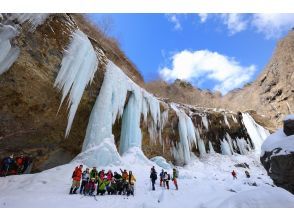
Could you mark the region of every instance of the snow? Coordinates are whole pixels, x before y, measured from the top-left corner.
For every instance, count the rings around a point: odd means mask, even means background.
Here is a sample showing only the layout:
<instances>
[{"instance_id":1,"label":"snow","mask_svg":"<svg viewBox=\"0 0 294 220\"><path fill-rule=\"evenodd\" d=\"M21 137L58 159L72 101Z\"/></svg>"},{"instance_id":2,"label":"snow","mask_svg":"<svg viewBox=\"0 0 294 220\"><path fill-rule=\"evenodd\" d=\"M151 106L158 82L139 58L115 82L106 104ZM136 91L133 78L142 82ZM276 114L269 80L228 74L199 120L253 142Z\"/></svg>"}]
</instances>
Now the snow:
<instances>
[{"instance_id":1,"label":"snow","mask_svg":"<svg viewBox=\"0 0 294 220\"><path fill-rule=\"evenodd\" d=\"M18 47L12 46L10 40L15 37L18 33L18 31L13 27L9 25L4 25L0 24L0 52L1 50L0 57L0 75L7 71L17 59L19 55L20 51Z\"/></svg>"},{"instance_id":2,"label":"snow","mask_svg":"<svg viewBox=\"0 0 294 220\"><path fill-rule=\"evenodd\" d=\"M217 207L221 208L276 208L293 208L294 206L294 198L292 194L280 188L275 188L267 186L265 186L258 189L249 190L244 192L241 192L228 198L224 201Z\"/></svg>"},{"instance_id":3,"label":"snow","mask_svg":"<svg viewBox=\"0 0 294 220\"><path fill-rule=\"evenodd\" d=\"M261 154L261 146L263 142L269 135L270 134L269 131L264 128L255 122L253 118L251 117L249 113L242 113L243 122L249 135L252 142L253 143L256 154L259 155Z\"/></svg>"},{"instance_id":4,"label":"snow","mask_svg":"<svg viewBox=\"0 0 294 220\"><path fill-rule=\"evenodd\" d=\"M71 176L74 168L80 163L76 161L44 171L40 173L32 174L9 176L4 178L0 178L0 207L109 207L162 207L248 207L294 207L294 196L279 187L272 187L272 181L267 175L265 170L254 155L235 155L229 156L217 154L208 155L200 159L194 158L188 166L182 167L178 167L179 173L178 185L180 190L176 191L172 181L170 181L170 191L159 187L159 180L156 181L156 190L151 192L151 185L149 177L150 173L150 168L154 165L158 173L163 169L152 162L147 160L141 153L139 148L131 148L129 153L123 156L121 165L103 166L98 166L97 170L105 169L119 172L119 168L132 170L137 180L135 187L135 196L125 197L127 196L113 195L96 196L97 201L92 197L86 197L79 195L68 195L71 184ZM235 164L246 162L250 167L251 178L246 178L244 172L246 169L234 166ZM236 170L238 179L234 181L230 173L232 169ZM169 174L173 171L169 169L166 169ZM251 185L255 182L257 186Z\"/></svg>"},{"instance_id":5,"label":"snow","mask_svg":"<svg viewBox=\"0 0 294 220\"><path fill-rule=\"evenodd\" d=\"M166 170L170 170L172 167L172 165L166 162L166 159L160 156L157 156L150 159L150 160L160 167Z\"/></svg>"},{"instance_id":6,"label":"snow","mask_svg":"<svg viewBox=\"0 0 294 220\"><path fill-rule=\"evenodd\" d=\"M286 155L294 152L294 135L287 136L284 132L282 128L280 129L279 129L274 133L269 136L264 142L262 145L261 150L262 148L261 156L263 156L265 152L270 152L274 150L275 149L281 149L274 152L274 155Z\"/></svg>"},{"instance_id":7,"label":"snow","mask_svg":"<svg viewBox=\"0 0 294 220\"><path fill-rule=\"evenodd\" d=\"M291 115L287 115L284 119L283 121L292 120L294 120L294 114L289 114Z\"/></svg>"},{"instance_id":8,"label":"snow","mask_svg":"<svg viewBox=\"0 0 294 220\"><path fill-rule=\"evenodd\" d=\"M60 90L62 90L62 97L60 105L61 106L67 96L69 97L68 106L70 109L69 111L68 122L65 134L66 138L68 136L76 113L79 104L85 89L88 84L91 83L97 70L98 66L98 60L96 54L92 45L90 41L87 36L82 32L80 30L76 30L72 35L72 39L66 51L62 60L61 67L56 78L54 85L56 87Z\"/></svg>"}]
</instances>

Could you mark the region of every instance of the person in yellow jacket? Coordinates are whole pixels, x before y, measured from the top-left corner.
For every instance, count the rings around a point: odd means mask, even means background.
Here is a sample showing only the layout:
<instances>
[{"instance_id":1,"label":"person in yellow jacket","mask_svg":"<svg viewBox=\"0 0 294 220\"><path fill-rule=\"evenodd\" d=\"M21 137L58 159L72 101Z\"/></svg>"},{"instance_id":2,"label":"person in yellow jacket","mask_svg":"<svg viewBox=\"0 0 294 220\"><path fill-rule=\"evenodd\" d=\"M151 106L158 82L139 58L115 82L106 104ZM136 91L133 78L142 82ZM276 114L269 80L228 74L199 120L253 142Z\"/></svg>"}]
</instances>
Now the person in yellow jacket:
<instances>
[{"instance_id":1,"label":"person in yellow jacket","mask_svg":"<svg viewBox=\"0 0 294 220\"><path fill-rule=\"evenodd\" d=\"M136 181L136 179L132 173L132 171L129 171L128 180L127 178L128 185L127 196L131 195L130 194L134 196L134 185Z\"/></svg>"}]
</instances>

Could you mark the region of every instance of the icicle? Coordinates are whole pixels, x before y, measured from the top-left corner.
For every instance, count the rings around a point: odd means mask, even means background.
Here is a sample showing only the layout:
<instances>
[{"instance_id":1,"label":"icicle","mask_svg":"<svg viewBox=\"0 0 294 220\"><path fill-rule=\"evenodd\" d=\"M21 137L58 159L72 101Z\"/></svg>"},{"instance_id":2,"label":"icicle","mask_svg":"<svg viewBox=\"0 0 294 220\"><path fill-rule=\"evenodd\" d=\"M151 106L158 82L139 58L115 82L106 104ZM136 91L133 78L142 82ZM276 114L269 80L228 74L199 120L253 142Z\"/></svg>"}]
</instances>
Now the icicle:
<instances>
[{"instance_id":1,"label":"icicle","mask_svg":"<svg viewBox=\"0 0 294 220\"><path fill-rule=\"evenodd\" d=\"M213 148L212 144L209 140L209 152L210 154L214 154L215 152Z\"/></svg>"},{"instance_id":2,"label":"icicle","mask_svg":"<svg viewBox=\"0 0 294 220\"><path fill-rule=\"evenodd\" d=\"M220 141L221 143L221 153L224 155L232 155L231 149L229 144L226 139L224 139Z\"/></svg>"},{"instance_id":3,"label":"icicle","mask_svg":"<svg viewBox=\"0 0 294 220\"><path fill-rule=\"evenodd\" d=\"M203 116L202 117L202 122L204 126L206 129L207 131L208 129L208 122L207 115Z\"/></svg>"},{"instance_id":4,"label":"icicle","mask_svg":"<svg viewBox=\"0 0 294 220\"><path fill-rule=\"evenodd\" d=\"M0 75L7 71L12 65L15 62L19 55L20 51L18 47L12 47L10 41L13 38L18 34L18 31L13 27L9 25L1 25L0 23Z\"/></svg>"},{"instance_id":5,"label":"icicle","mask_svg":"<svg viewBox=\"0 0 294 220\"><path fill-rule=\"evenodd\" d=\"M73 34L73 38L69 45L64 57L63 57L60 70L54 84L55 87L62 91L62 99L60 105L60 107L69 93L69 103L68 107L70 108L65 136L67 137L69 133L79 104L85 89L88 84L91 83L97 70L98 66L98 60L96 54L92 45L88 38L84 33L77 29Z\"/></svg>"},{"instance_id":6,"label":"icicle","mask_svg":"<svg viewBox=\"0 0 294 220\"><path fill-rule=\"evenodd\" d=\"M249 148L250 150L250 147L248 143L243 139L245 138L236 138L236 145L238 146L240 153L240 154L245 155L247 154L248 150Z\"/></svg>"},{"instance_id":7,"label":"icicle","mask_svg":"<svg viewBox=\"0 0 294 220\"><path fill-rule=\"evenodd\" d=\"M269 132L261 126L257 124L251 116L247 113L242 113L242 119L247 131L254 146L256 154L259 155L260 155L261 151L261 146L264 140L269 136Z\"/></svg>"},{"instance_id":8,"label":"icicle","mask_svg":"<svg viewBox=\"0 0 294 220\"><path fill-rule=\"evenodd\" d=\"M201 138L199 132L197 128L195 128L197 142L198 144L198 148L201 156L202 156L206 155L206 151L204 142Z\"/></svg>"},{"instance_id":9,"label":"icicle","mask_svg":"<svg viewBox=\"0 0 294 220\"><path fill-rule=\"evenodd\" d=\"M224 120L226 125L230 128L230 125L227 119L227 117L225 113L224 115Z\"/></svg>"},{"instance_id":10,"label":"icicle","mask_svg":"<svg viewBox=\"0 0 294 220\"><path fill-rule=\"evenodd\" d=\"M178 159L180 163L187 164L189 163L191 158L190 153L192 146L193 145L197 145L195 133L195 128L191 119L189 116L187 116L185 112L177 108L177 106L173 103L172 102L171 106L175 111L179 119L178 128L179 133L180 137L180 143L178 143L176 147L178 147L176 150L178 151L179 155Z\"/></svg>"},{"instance_id":11,"label":"icicle","mask_svg":"<svg viewBox=\"0 0 294 220\"><path fill-rule=\"evenodd\" d=\"M235 123L238 123L238 121L234 115L232 115L232 118Z\"/></svg>"}]
</instances>

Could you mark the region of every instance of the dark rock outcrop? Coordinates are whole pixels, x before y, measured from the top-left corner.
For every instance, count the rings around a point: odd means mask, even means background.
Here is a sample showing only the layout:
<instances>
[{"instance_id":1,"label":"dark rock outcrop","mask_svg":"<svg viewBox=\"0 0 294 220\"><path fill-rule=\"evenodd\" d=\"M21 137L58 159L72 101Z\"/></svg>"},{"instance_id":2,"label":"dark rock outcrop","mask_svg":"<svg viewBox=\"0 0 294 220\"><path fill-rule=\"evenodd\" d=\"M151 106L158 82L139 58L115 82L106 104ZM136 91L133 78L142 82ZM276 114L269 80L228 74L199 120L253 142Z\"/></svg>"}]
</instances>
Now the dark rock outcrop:
<instances>
[{"instance_id":1,"label":"dark rock outcrop","mask_svg":"<svg viewBox=\"0 0 294 220\"><path fill-rule=\"evenodd\" d=\"M283 130L284 132L287 136L294 135L294 120L292 120L288 119L290 120L285 120L284 123Z\"/></svg>"},{"instance_id":2,"label":"dark rock outcrop","mask_svg":"<svg viewBox=\"0 0 294 220\"><path fill-rule=\"evenodd\" d=\"M265 154L261 157L261 161L266 170L267 170L268 174L273 180L276 185L285 189L289 191L294 194L294 151L290 154L284 155L274 155L277 154L280 150L281 152L281 148L277 148L270 152L265 152ZM294 142L293 145L294 147Z\"/></svg>"}]
</instances>

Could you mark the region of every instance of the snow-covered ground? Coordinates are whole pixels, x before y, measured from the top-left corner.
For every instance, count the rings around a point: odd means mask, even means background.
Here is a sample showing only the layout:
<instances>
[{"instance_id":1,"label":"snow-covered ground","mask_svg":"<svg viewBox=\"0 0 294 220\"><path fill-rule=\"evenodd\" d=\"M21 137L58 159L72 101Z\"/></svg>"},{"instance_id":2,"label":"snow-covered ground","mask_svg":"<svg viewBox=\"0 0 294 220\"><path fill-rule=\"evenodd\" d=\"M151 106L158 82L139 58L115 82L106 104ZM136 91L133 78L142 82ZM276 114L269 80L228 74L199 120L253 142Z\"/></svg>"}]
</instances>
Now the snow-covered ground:
<instances>
[{"instance_id":1,"label":"snow-covered ground","mask_svg":"<svg viewBox=\"0 0 294 220\"><path fill-rule=\"evenodd\" d=\"M138 155L140 154L139 150L135 150L122 157L123 162L122 166L104 167L106 171L109 167L114 171L119 171L120 167L132 170L137 180L135 188L135 196L125 197L127 196L113 195L96 196L97 201L92 197L87 197L80 195L68 195L71 184L71 179L72 171L79 162L74 162L35 174L31 174L16 176L11 176L0 178L0 207L294 207L294 196L280 187L274 187L271 179L267 176L266 172L258 160L254 155L229 155L209 154L201 159L194 158L192 164L179 169L180 176L178 180L179 188L178 192L170 180L170 191L159 187L159 180L156 184L156 191L151 191L151 186L149 176L151 167L154 163ZM250 167L251 178L246 178L244 173L245 168L233 166L239 163L247 163ZM238 177L237 181L232 179L231 172L233 169L237 172ZM157 172L160 172L161 168L155 165ZM258 186L253 186L254 182Z\"/></svg>"}]
</instances>

